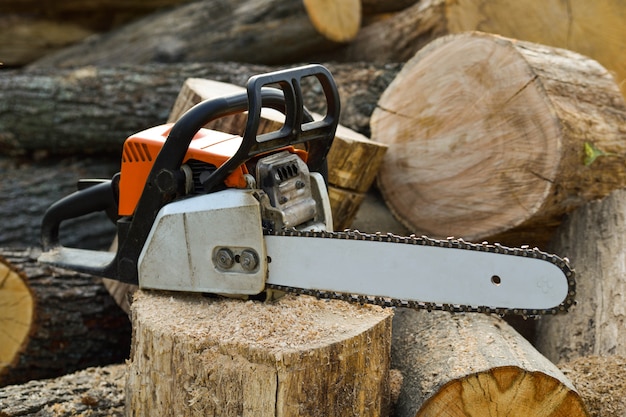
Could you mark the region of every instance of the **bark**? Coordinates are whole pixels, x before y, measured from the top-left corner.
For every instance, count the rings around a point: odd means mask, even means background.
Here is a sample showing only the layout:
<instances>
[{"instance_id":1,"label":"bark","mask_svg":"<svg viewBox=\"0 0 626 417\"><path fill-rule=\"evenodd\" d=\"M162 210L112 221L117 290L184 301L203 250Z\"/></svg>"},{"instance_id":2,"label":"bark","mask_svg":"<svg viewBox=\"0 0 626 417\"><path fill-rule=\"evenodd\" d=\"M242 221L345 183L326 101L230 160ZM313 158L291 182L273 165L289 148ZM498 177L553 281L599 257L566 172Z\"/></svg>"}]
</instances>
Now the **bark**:
<instances>
[{"instance_id":1,"label":"bark","mask_svg":"<svg viewBox=\"0 0 626 417\"><path fill-rule=\"evenodd\" d=\"M455 315L445 312L432 312L398 309L393 322L392 366L403 373L403 384L396 410L396 417L441 415L452 416L482 415L557 416L587 416L582 400L571 383L558 368L539 353L521 336L499 318L480 314Z\"/></svg>"},{"instance_id":2,"label":"bark","mask_svg":"<svg viewBox=\"0 0 626 417\"><path fill-rule=\"evenodd\" d=\"M104 367L90 368L53 379L33 381L20 385L14 385L0 388L0 415L4 417L70 417L80 415L95 417L124 417L124 390L126 365L117 364Z\"/></svg>"},{"instance_id":3,"label":"bark","mask_svg":"<svg viewBox=\"0 0 626 417\"><path fill-rule=\"evenodd\" d=\"M303 60L310 54L337 47L355 36L360 25L360 3L356 0L326 1L319 5L313 0L302 1L280 0L205 0L191 3L150 15L100 37L87 39L86 41L45 57L32 65L39 66L77 66L107 64L111 62L141 64L152 62L204 62L231 61L270 64L281 64Z\"/></svg>"},{"instance_id":4,"label":"bark","mask_svg":"<svg viewBox=\"0 0 626 417\"><path fill-rule=\"evenodd\" d=\"M623 136L626 129L626 105L611 74L597 62L569 51L475 32L446 37L433 42L410 60L381 97L371 119L372 139L389 145L378 179L383 196L393 212L407 227L416 233L440 237L455 236L472 241L492 240L514 246L527 244L544 247L564 214L589 201L604 196L626 184L626 169L623 162L626 152ZM613 156L591 159L592 151Z\"/></svg>"},{"instance_id":5,"label":"bark","mask_svg":"<svg viewBox=\"0 0 626 417\"><path fill-rule=\"evenodd\" d=\"M14 67L26 65L48 54L53 53L83 40L90 36L107 31L161 8L179 4L190 0L164 0L132 1L107 0L86 2L66 1L47 2L15 0L16 1L3 1L0 5L0 55L5 66Z\"/></svg>"},{"instance_id":6,"label":"bark","mask_svg":"<svg viewBox=\"0 0 626 417\"><path fill-rule=\"evenodd\" d=\"M36 263L37 250L13 250L4 248L0 252L4 270L17 271L27 289L20 292L23 298L32 298L33 315L21 317L12 316L12 302L0 304L0 314L2 327L12 320L21 322L21 342L11 358L7 358L0 370L0 386L15 384L35 379L50 378L88 367L121 362L128 357L130 342L130 324L127 316L118 307L103 286L100 278L70 272L55 268L44 267ZM3 337L15 338L3 328ZM1 287L0 291L10 291L9 287ZM10 326L8 331L15 331Z\"/></svg>"},{"instance_id":7,"label":"bark","mask_svg":"<svg viewBox=\"0 0 626 417\"><path fill-rule=\"evenodd\" d=\"M602 0L591 2L584 0L572 0L565 2L498 0L422 0L388 18L380 20L362 29L356 38L344 47L323 58L330 61L368 61L405 62L426 44L440 36L476 30L532 42L571 50L593 58L614 73L623 94L626 94L626 63L623 59L623 40L626 35L625 14L622 0Z\"/></svg>"},{"instance_id":8,"label":"bark","mask_svg":"<svg viewBox=\"0 0 626 417\"><path fill-rule=\"evenodd\" d=\"M226 416L245 415L267 416L288 415L380 416L389 412L389 388L388 383L392 312L375 307L352 305L341 302L326 302L303 296L298 297L288 296L271 303L237 300L210 299L202 296L152 292L139 292L132 305L133 329L133 344L126 394L127 415L195 416L214 415Z\"/></svg>"},{"instance_id":9,"label":"bark","mask_svg":"<svg viewBox=\"0 0 626 417\"><path fill-rule=\"evenodd\" d=\"M547 317L538 323L537 334L537 346L546 356L556 363L563 361L570 361L584 356L597 355L617 355L626 356L626 347L623 342L626 337L626 304L625 255L623 249L626 244L626 220L623 213L626 209L626 191L618 190L602 200L591 202L577 209L559 229L550 245L552 250L569 257L576 270L577 292L577 305L563 318Z\"/></svg>"},{"instance_id":10,"label":"bark","mask_svg":"<svg viewBox=\"0 0 626 417\"><path fill-rule=\"evenodd\" d=\"M201 64L122 65L104 68L86 67L71 70L46 68L27 71L3 71L0 76L0 153L29 155L36 152L46 154L111 154L119 158L124 140L131 134L165 122L181 87L187 78L207 78L243 86L250 76L275 70L273 67L227 63ZM369 137L369 118L379 97L399 70L399 65L376 65L363 63L359 64L328 65L338 85L342 104L341 124ZM313 111L320 109L310 106Z\"/></svg>"},{"instance_id":11,"label":"bark","mask_svg":"<svg viewBox=\"0 0 626 417\"><path fill-rule=\"evenodd\" d=\"M96 158L92 156L80 158L53 158L41 161L34 161L14 158L0 157L0 192L4 198L0 202L0 247L33 247L40 246L41 226L42 217L47 208L59 199L76 191L76 181L81 178L109 178L119 170L119 158ZM99 213L63 222L61 229L61 241L66 246L90 249L107 249L115 235L115 226L103 213Z\"/></svg>"}]
</instances>

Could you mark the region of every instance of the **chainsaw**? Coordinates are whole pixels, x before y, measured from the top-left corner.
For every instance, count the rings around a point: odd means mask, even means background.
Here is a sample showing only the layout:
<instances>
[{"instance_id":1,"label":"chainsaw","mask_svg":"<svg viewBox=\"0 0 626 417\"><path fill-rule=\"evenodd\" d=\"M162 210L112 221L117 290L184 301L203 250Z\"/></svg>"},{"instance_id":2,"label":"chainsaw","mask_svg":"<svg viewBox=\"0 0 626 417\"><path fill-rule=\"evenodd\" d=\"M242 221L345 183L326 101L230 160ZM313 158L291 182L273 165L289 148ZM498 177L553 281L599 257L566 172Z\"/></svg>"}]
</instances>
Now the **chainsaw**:
<instances>
[{"instance_id":1,"label":"chainsaw","mask_svg":"<svg viewBox=\"0 0 626 417\"><path fill-rule=\"evenodd\" d=\"M466 242L461 239L435 239L424 236L362 233L356 230L333 231L331 209L327 189L327 155L335 135L340 109L337 87L329 71L319 64L251 76L244 92L204 101L187 111L176 123L153 127L131 136L124 142L120 172L108 180L79 180L79 190L51 205L42 220L42 251L39 262L126 282L147 289L208 293L244 297L288 292L376 305L459 312L477 312L531 316L566 312L575 302L575 275L567 260L534 248L511 248L496 244ZM60 242L59 231L62 221L98 211L105 211L117 226L117 251L111 252L65 247ZM202 127L215 119L247 111L246 126L241 136ZM315 120L303 103L303 88L314 83L325 101L325 114ZM259 134L261 109L276 109L284 115L284 124L274 132Z\"/></svg>"}]
</instances>

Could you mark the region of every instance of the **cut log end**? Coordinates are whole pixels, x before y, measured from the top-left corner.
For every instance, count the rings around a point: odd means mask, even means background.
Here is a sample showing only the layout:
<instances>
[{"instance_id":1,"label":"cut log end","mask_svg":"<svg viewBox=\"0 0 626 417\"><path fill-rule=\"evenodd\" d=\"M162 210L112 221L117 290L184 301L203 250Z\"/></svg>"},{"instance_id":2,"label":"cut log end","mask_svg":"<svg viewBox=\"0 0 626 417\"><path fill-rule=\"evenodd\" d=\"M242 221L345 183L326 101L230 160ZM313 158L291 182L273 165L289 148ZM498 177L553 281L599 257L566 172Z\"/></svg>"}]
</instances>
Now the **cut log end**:
<instances>
[{"instance_id":1,"label":"cut log end","mask_svg":"<svg viewBox=\"0 0 626 417\"><path fill-rule=\"evenodd\" d=\"M514 228L521 230L538 230L547 224L558 224L562 216L576 205L610 192L609 185L625 179L623 164L608 167L614 177L606 181L590 180L602 174L598 166L584 167L584 141L590 141L619 155L626 151L619 141L625 110L619 90L607 71L595 61L571 52L477 32L447 36L432 42L409 61L381 97L371 119L372 139L390 145L378 178L381 191L392 212L412 231L439 237L456 236L471 240L483 240ZM524 243L537 245L547 240L545 236L536 236L536 240Z\"/></svg>"},{"instance_id":2,"label":"cut log end","mask_svg":"<svg viewBox=\"0 0 626 417\"><path fill-rule=\"evenodd\" d=\"M445 415L451 417L462 417L470 415L491 416L501 415L514 416L558 417L573 416L586 416L583 404L578 394L554 378L539 372L528 372L517 367L502 367L483 372L468 375L462 379L453 381L440 390L423 405L417 416L430 416Z\"/></svg>"},{"instance_id":3,"label":"cut log end","mask_svg":"<svg viewBox=\"0 0 626 417\"><path fill-rule=\"evenodd\" d=\"M453 315L443 312L431 312L397 309L393 324L392 366L402 371L404 382L397 406L399 416L546 416L587 416L584 403L572 384L558 368L534 349L530 343L500 318L481 314Z\"/></svg>"},{"instance_id":4,"label":"cut log end","mask_svg":"<svg viewBox=\"0 0 626 417\"><path fill-rule=\"evenodd\" d=\"M350 41L355 38L361 26L361 4L360 0L304 0L303 2L310 20L314 28L322 35L332 41L341 43Z\"/></svg>"},{"instance_id":5,"label":"cut log end","mask_svg":"<svg viewBox=\"0 0 626 417\"><path fill-rule=\"evenodd\" d=\"M14 362L32 330L35 303L34 298L24 277L4 258L0 257L0 335L2 335L2 343L0 343L0 376Z\"/></svg>"},{"instance_id":6,"label":"cut log end","mask_svg":"<svg viewBox=\"0 0 626 417\"><path fill-rule=\"evenodd\" d=\"M430 53L422 55L407 66L381 98L378 112L373 117L372 126L373 138L394 146L393 152L389 152L379 178L384 197L401 219L408 219L412 228L439 236L492 234L518 224L539 208L536 203L548 192L559 162L559 142L551 139L559 137L559 128L545 102L545 94L529 66L511 44L494 42L492 38L473 36L464 39L437 41L429 49ZM412 84L424 99L417 99L405 90Z\"/></svg>"},{"instance_id":7,"label":"cut log end","mask_svg":"<svg viewBox=\"0 0 626 417\"><path fill-rule=\"evenodd\" d=\"M267 303L167 293L139 291L132 305L134 337L127 387L127 405L138 415L171 415L172 410L189 410L190 415L242 415L244 410L251 415L267 416L282 415L345 415L378 416L389 411L389 373L392 311L386 309L304 297L286 296L276 302Z\"/></svg>"}]
</instances>

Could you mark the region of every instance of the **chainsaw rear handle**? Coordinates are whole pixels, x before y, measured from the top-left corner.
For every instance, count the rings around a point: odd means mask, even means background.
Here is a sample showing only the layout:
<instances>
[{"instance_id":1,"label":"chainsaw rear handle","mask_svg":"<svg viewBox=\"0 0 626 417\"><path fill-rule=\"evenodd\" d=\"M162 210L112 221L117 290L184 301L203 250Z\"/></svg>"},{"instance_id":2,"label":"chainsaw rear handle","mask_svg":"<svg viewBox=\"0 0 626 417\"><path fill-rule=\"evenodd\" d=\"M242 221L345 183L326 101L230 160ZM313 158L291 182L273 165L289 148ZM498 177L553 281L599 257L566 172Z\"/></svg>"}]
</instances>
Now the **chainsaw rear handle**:
<instances>
[{"instance_id":1,"label":"chainsaw rear handle","mask_svg":"<svg viewBox=\"0 0 626 417\"><path fill-rule=\"evenodd\" d=\"M72 204L88 200L87 196L79 194L92 189L80 190L78 195L69 196L50 207L44 218L42 228L42 243L44 251L49 251L50 255L46 262L75 270L138 285L137 262L155 219L160 209L176 198L178 192L175 183L188 148L195 134L206 124L213 120L233 114L248 111L248 119L240 148L233 156L209 176L203 185L206 192L211 192L236 168L254 156L290 145L306 143L309 154L308 166L313 171L322 170L325 165L325 158L334 137L339 115L339 99L335 83L327 69L318 64L255 76L249 79L246 93L240 93L201 102L188 111L175 123L154 162L132 218L122 218L118 220L118 251L111 260L99 251L90 251L63 247L59 242L58 235L60 221L107 208L103 201L108 201L112 188L103 186L93 190L93 203L82 205L80 210L68 209ZM326 100L327 113L323 120L313 121L303 105L301 79L312 76L320 81ZM285 113L285 122L282 128L276 132L257 136L262 106L272 108ZM281 89L265 87L270 84L277 84Z\"/></svg>"},{"instance_id":2,"label":"chainsaw rear handle","mask_svg":"<svg viewBox=\"0 0 626 417\"><path fill-rule=\"evenodd\" d=\"M46 211L43 217L42 222L41 240L44 251L48 250L59 245L59 230L61 222L95 212L106 211L109 216L117 210L117 203L111 180L102 180L88 187L75 192L52 204Z\"/></svg>"}]
</instances>

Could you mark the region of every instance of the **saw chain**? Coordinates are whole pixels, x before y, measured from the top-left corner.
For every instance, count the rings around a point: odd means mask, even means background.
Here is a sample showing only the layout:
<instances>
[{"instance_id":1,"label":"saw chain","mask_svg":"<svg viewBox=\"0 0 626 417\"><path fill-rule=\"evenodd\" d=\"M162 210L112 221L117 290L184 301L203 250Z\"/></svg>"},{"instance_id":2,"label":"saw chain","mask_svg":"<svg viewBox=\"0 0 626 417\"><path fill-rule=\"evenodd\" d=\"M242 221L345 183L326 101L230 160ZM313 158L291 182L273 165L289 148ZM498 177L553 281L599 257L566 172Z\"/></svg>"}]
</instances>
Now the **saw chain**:
<instances>
[{"instance_id":1,"label":"saw chain","mask_svg":"<svg viewBox=\"0 0 626 417\"><path fill-rule=\"evenodd\" d=\"M466 312L505 315L511 314L520 315L525 318L531 318L543 315L554 315L567 312L571 306L575 305L576 286L575 281L575 273L569 263L568 259L533 248L526 246L515 248L506 247L497 243L491 244L485 242L480 244L466 242L462 239L451 238L445 239L436 239L423 236L400 236L390 233L363 233L357 230L347 230L340 232L318 231L299 231L295 229L286 229L278 231L265 230L264 234L269 235L304 238L340 239L384 242L392 244L401 244L430 246L475 251L496 253L504 255L524 257L539 259L554 264L567 276L568 286L567 296L559 306L548 309L523 309L495 308L487 306L479 306L422 302L384 297L375 297L346 293L307 289L271 284L267 284L268 289L275 291L292 293L313 296L320 299L333 299L362 304L372 304L384 307L403 307L431 311L446 311L456 313L462 313Z\"/></svg>"}]
</instances>

